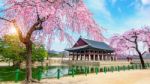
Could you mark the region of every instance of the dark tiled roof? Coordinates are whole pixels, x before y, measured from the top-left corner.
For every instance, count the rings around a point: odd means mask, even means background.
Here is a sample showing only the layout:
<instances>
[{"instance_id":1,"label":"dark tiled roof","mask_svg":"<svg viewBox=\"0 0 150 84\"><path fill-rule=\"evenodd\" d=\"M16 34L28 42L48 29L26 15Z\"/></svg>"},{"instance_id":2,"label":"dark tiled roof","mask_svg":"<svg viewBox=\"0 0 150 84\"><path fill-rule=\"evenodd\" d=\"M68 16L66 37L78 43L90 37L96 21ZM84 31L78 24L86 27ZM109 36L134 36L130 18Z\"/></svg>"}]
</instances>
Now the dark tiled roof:
<instances>
[{"instance_id":1,"label":"dark tiled roof","mask_svg":"<svg viewBox=\"0 0 150 84\"><path fill-rule=\"evenodd\" d=\"M97 41L85 39L82 38L88 45L94 48L100 49L113 51L113 49L108 45L106 43Z\"/></svg>"},{"instance_id":2,"label":"dark tiled roof","mask_svg":"<svg viewBox=\"0 0 150 84\"><path fill-rule=\"evenodd\" d=\"M84 46L72 47L74 48L64 49L70 51L74 50L85 49L89 47L88 45L82 45Z\"/></svg>"},{"instance_id":3,"label":"dark tiled roof","mask_svg":"<svg viewBox=\"0 0 150 84\"><path fill-rule=\"evenodd\" d=\"M94 48L104 50L113 52L114 50L108 45L106 43L97 41L85 39L83 38L79 38L81 39L87 43L87 45L80 46L78 47L74 47L69 49L65 49L69 51L82 49L89 48Z\"/></svg>"}]
</instances>

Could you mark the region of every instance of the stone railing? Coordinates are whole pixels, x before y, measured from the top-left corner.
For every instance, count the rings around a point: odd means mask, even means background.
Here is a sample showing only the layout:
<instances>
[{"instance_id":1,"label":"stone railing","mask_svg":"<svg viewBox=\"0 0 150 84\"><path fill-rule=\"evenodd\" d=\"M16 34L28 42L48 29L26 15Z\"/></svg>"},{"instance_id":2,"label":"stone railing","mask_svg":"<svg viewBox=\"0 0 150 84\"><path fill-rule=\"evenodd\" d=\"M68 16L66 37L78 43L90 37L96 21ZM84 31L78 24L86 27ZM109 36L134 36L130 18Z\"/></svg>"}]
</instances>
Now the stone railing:
<instances>
[{"instance_id":1,"label":"stone railing","mask_svg":"<svg viewBox=\"0 0 150 84\"><path fill-rule=\"evenodd\" d=\"M69 61L70 60L66 61L62 61L63 64L73 65L78 66L115 66L128 65L130 64L130 62L124 61L71 61L73 60Z\"/></svg>"}]
</instances>

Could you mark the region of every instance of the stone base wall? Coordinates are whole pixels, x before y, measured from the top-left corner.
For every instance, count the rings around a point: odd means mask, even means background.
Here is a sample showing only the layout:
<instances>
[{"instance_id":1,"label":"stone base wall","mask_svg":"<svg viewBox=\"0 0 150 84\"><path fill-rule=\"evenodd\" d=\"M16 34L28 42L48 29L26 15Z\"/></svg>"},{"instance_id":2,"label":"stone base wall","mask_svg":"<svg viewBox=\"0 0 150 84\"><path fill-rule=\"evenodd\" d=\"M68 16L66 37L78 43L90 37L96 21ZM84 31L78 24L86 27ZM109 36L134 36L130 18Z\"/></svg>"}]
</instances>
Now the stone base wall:
<instances>
[{"instance_id":1,"label":"stone base wall","mask_svg":"<svg viewBox=\"0 0 150 84\"><path fill-rule=\"evenodd\" d=\"M130 65L130 62L124 61L63 61L64 64L66 64L78 66L103 66L101 67L106 66L119 66L126 65Z\"/></svg>"},{"instance_id":2,"label":"stone base wall","mask_svg":"<svg viewBox=\"0 0 150 84\"><path fill-rule=\"evenodd\" d=\"M115 66L130 65L132 63L140 63L140 60L139 59L133 60L128 62L127 60L123 60L111 61L82 61L80 60L76 61L70 60L67 58L51 58L49 59L44 61L43 63L39 62L36 62L32 65L35 67L43 65L44 66L48 66L46 65L51 66L69 66L67 65L72 66L72 65L77 66L98 66L102 67L107 66ZM150 59L144 59L145 63L150 63ZM23 63L22 64L25 68L25 63Z\"/></svg>"}]
</instances>

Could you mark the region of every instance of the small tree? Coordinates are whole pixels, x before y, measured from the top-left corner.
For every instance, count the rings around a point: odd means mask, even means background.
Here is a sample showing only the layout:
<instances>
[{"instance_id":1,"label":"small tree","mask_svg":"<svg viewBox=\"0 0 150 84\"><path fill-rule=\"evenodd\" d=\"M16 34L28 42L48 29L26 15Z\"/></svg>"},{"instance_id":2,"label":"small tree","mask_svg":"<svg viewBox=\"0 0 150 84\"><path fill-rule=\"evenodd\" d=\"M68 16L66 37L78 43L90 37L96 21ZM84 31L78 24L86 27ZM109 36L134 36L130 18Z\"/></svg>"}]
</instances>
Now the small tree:
<instances>
[{"instance_id":1,"label":"small tree","mask_svg":"<svg viewBox=\"0 0 150 84\"><path fill-rule=\"evenodd\" d=\"M13 62L13 66L19 66L20 68L20 64L24 61L25 61L25 53L24 49L25 51L25 46L20 42L18 36L16 35L6 35L2 38L4 39L0 41L0 49L1 59L2 59L7 62L7 61L11 61ZM34 62L36 61L43 62L45 57L47 57L47 52L43 46L36 47L36 45L33 45L32 48L33 49L32 56L32 61Z\"/></svg>"},{"instance_id":2,"label":"small tree","mask_svg":"<svg viewBox=\"0 0 150 84\"><path fill-rule=\"evenodd\" d=\"M13 66L20 66L21 63L24 59L21 53L23 53L25 48L21 42L20 42L18 37L14 35L5 35L3 38L3 40L1 40L0 45L1 45L0 52L2 56L2 59L7 62L7 61L11 62L9 61L13 62Z\"/></svg>"},{"instance_id":3,"label":"small tree","mask_svg":"<svg viewBox=\"0 0 150 84\"><path fill-rule=\"evenodd\" d=\"M142 50L141 52L139 46L140 44L138 43L143 43L145 46L146 44L145 48L149 48L149 45L150 41L149 43L150 39L149 41L150 38L148 38L150 35L148 31L150 29L147 27L142 29L136 29L138 30L133 29L129 31L128 31L121 35L117 35L113 36L110 40L110 43L115 50L116 54L118 55L122 54L126 54L127 56L127 51L130 50L135 50L139 56L142 66L143 69L145 69L144 61L143 58L143 54L147 51L142 52Z\"/></svg>"},{"instance_id":4,"label":"small tree","mask_svg":"<svg viewBox=\"0 0 150 84\"><path fill-rule=\"evenodd\" d=\"M43 46L37 47L35 46L37 45L33 45L32 58L32 62L38 61L42 63L43 62L46 57L47 59L48 53Z\"/></svg>"}]
</instances>

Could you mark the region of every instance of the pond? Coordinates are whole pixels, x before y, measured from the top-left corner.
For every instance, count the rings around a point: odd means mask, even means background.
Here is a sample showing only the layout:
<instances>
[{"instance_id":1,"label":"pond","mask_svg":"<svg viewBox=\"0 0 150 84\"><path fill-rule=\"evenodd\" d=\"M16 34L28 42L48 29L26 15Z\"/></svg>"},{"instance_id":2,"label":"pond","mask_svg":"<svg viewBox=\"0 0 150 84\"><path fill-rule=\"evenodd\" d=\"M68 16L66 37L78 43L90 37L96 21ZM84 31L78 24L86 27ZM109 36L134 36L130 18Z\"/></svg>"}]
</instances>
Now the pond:
<instances>
[{"instance_id":1,"label":"pond","mask_svg":"<svg viewBox=\"0 0 150 84\"><path fill-rule=\"evenodd\" d=\"M69 67L70 66L47 66L49 67L44 67L43 69L42 78L50 78L57 77L58 71L59 68L60 72L60 76L63 76L68 75Z\"/></svg>"},{"instance_id":2,"label":"pond","mask_svg":"<svg viewBox=\"0 0 150 84\"><path fill-rule=\"evenodd\" d=\"M83 74L85 70L85 68L89 68L89 67L81 66L83 67L79 66L45 66L47 67L42 67L32 68L32 74L33 78L38 79L39 77L39 71L42 70L41 73L42 71L41 75L42 77L40 78L55 78L53 77L57 78L58 72L58 68L60 71L60 77L70 75L72 75L72 71L70 70L74 69L74 74ZM0 81L13 81L17 79L15 79L16 77L16 72L17 68L16 67L8 66L3 66L1 67L0 68ZM20 81L25 79L26 74L25 70L26 71L25 69L19 69L19 78L18 80ZM91 69L90 67L91 72L95 69L94 68L93 66Z\"/></svg>"},{"instance_id":3,"label":"pond","mask_svg":"<svg viewBox=\"0 0 150 84\"><path fill-rule=\"evenodd\" d=\"M65 76L69 76L67 75L73 76L79 74L83 74L87 75L89 73L95 73L97 74L99 72L103 72L105 73L109 71L113 72L114 71L126 70L135 69L141 69L141 64L131 64L133 65L124 66L126 65L120 66L109 66L105 67L95 66L50 66L42 67L32 68L32 75L34 79L48 78L52 78L56 77L54 78ZM15 81L16 79L16 73L20 74L18 75L18 79L16 80L20 81L25 80L26 72L26 70L24 69L20 69L18 70L20 71L16 72L18 69L14 67L7 66L3 67L5 66L1 67L0 68L0 81ZM144 66L149 67L150 67L150 64L149 63ZM59 77L58 75L59 72ZM40 72L40 76L39 74Z\"/></svg>"},{"instance_id":4,"label":"pond","mask_svg":"<svg viewBox=\"0 0 150 84\"><path fill-rule=\"evenodd\" d=\"M70 75L72 75L72 69L74 69L74 74L81 74L85 73L85 68L87 70L87 74L89 72L94 72L95 68L99 68L100 67L92 66L94 67L80 66L47 66L49 67L44 67L43 69L42 78L50 78L57 77L58 73L58 68L60 71L60 77Z\"/></svg>"}]
</instances>

